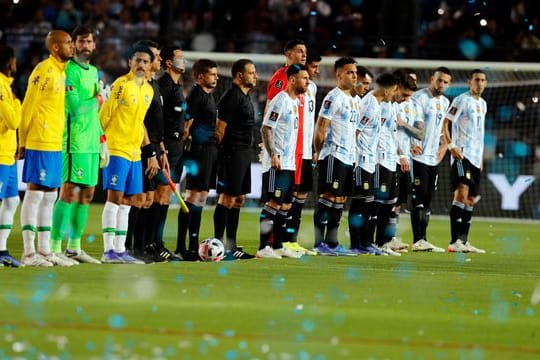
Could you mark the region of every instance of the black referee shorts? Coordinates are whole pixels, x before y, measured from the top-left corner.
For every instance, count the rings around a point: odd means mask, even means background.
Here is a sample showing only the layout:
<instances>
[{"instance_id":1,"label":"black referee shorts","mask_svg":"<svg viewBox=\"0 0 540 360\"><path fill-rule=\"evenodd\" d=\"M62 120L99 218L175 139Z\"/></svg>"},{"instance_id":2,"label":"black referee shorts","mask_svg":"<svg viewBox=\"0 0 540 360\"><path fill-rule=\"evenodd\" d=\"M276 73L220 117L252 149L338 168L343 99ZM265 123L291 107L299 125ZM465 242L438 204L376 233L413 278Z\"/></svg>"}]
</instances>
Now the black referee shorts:
<instances>
[{"instance_id":1,"label":"black referee shorts","mask_svg":"<svg viewBox=\"0 0 540 360\"><path fill-rule=\"evenodd\" d=\"M217 192L232 196L246 195L251 192L251 148L240 148L238 149L220 149L218 156L217 172L218 176L217 187Z\"/></svg>"},{"instance_id":2,"label":"black referee shorts","mask_svg":"<svg viewBox=\"0 0 540 360\"><path fill-rule=\"evenodd\" d=\"M215 144L211 145L204 145L192 144L190 152L186 157L185 165L187 169L186 180L186 189L191 190L208 191L216 188L216 171L217 149Z\"/></svg>"}]
</instances>

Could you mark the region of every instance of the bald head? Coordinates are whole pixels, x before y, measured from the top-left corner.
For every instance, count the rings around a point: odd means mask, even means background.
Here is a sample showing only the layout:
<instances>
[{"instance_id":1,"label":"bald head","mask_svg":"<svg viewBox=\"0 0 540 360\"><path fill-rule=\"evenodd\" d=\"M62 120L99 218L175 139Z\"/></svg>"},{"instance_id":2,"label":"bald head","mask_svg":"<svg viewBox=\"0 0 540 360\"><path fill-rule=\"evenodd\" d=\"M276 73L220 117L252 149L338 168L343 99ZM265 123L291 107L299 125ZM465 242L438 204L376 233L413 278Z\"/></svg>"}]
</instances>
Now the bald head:
<instances>
[{"instance_id":1,"label":"bald head","mask_svg":"<svg viewBox=\"0 0 540 360\"><path fill-rule=\"evenodd\" d=\"M54 56L58 61L65 62L73 56L74 48L71 37L68 33L60 30L51 30L47 35L45 41L46 46L52 56Z\"/></svg>"}]
</instances>

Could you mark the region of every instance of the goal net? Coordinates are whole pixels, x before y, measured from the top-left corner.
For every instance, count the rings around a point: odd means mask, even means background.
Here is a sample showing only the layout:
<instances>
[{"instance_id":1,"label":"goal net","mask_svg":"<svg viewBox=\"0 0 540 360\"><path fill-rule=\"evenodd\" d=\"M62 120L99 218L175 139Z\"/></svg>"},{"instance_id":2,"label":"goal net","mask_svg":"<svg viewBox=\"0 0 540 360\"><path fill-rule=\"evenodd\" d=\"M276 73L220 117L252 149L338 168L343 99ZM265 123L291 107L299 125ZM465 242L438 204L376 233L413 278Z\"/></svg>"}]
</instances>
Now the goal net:
<instances>
[{"instance_id":1,"label":"goal net","mask_svg":"<svg viewBox=\"0 0 540 360\"><path fill-rule=\"evenodd\" d=\"M446 94L451 100L459 94L468 90L466 79L469 71L475 68L483 69L487 74L488 86L483 95L488 105L486 124L484 163L481 186L481 199L475 207L475 213L482 216L540 219L540 185L538 179L540 175L540 86L538 80L540 76L540 64L530 63L508 63L425 60L370 59L358 58L358 63L370 69L375 76L380 73L406 67L415 69L418 76L419 88L426 87L433 70L439 66L446 66L453 71L453 82ZM254 61L258 72L258 86L251 93L256 112L256 120L260 123L266 99L266 87L271 76L284 62L284 55L271 55L224 53L185 52L186 59L192 62L203 57L217 61L220 78L215 94L217 100L230 87L231 81L230 69L233 62L241 58L248 58ZM449 161L448 156L440 164L438 191L432 205L432 213L437 214L448 214L452 198ZM318 86L317 107L320 107L322 99L329 90L335 86L335 78L333 68L335 57L323 57L319 78L315 81ZM257 125L254 135L256 140L253 149L253 180L254 185L251 197L256 198L259 194L257 178L261 176L257 169L259 130ZM186 90L191 86L192 77L190 73L186 74ZM314 198L311 194L311 206Z\"/></svg>"}]
</instances>

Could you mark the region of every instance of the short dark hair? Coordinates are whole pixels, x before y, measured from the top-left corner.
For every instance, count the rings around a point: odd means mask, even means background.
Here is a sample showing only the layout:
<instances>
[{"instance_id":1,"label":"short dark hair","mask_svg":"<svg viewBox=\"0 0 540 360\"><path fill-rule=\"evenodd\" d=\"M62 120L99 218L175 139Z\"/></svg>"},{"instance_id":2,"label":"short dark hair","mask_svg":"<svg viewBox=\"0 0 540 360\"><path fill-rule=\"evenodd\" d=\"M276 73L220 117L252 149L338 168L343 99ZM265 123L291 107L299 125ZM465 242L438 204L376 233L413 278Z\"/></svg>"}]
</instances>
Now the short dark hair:
<instances>
[{"instance_id":1,"label":"short dark hair","mask_svg":"<svg viewBox=\"0 0 540 360\"><path fill-rule=\"evenodd\" d=\"M372 78L373 78L373 74L369 71L369 69L361 65L356 65L357 69L358 76L360 77L364 77L368 76Z\"/></svg>"},{"instance_id":2,"label":"short dark hair","mask_svg":"<svg viewBox=\"0 0 540 360\"><path fill-rule=\"evenodd\" d=\"M156 42L152 40L144 39L146 40L139 40L133 44L134 48L136 46L143 46L148 47L159 48L159 44Z\"/></svg>"},{"instance_id":3,"label":"short dark hair","mask_svg":"<svg viewBox=\"0 0 540 360\"><path fill-rule=\"evenodd\" d=\"M176 50L180 50L182 49L178 46L173 45L171 46L164 46L160 51L160 56L162 59L164 65L165 61L170 60L172 61L174 58L174 53Z\"/></svg>"},{"instance_id":4,"label":"short dark hair","mask_svg":"<svg viewBox=\"0 0 540 360\"><path fill-rule=\"evenodd\" d=\"M88 34L92 35L94 40L96 40L97 36L97 34L94 28L89 25L83 24L76 26L72 32L71 36L74 42L76 41L78 36L83 36Z\"/></svg>"},{"instance_id":5,"label":"short dark hair","mask_svg":"<svg viewBox=\"0 0 540 360\"><path fill-rule=\"evenodd\" d=\"M246 65L250 64L254 64L252 60L248 59L239 59L233 63L231 70L231 74L233 78L235 77L237 73L243 73L245 69Z\"/></svg>"},{"instance_id":6,"label":"short dark hair","mask_svg":"<svg viewBox=\"0 0 540 360\"><path fill-rule=\"evenodd\" d=\"M204 75L205 74L212 68L213 68L217 67L217 63L212 60L208 59L199 59L194 63L192 68L194 77L196 78L200 75Z\"/></svg>"},{"instance_id":7,"label":"short dark hair","mask_svg":"<svg viewBox=\"0 0 540 360\"><path fill-rule=\"evenodd\" d=\"M301 70L307 71L307 67L305 65L297 63L298 64L293 64L288 67L286 75L287 75L287 78L289 78L294 75L298 74Z\"/></svg>"},{"instance_id":8,"label":"short dark hair","mask_svg":"<svg viewBox=\"0 0 540 360\"><path fill-rule=\"evenodd\" d=\"M398 69L391 73L397 78L398 84L399 86L406 89L410 90L415 91L417 90L417 86L415 80L411 77L411 73L410 69Z\"/></svg>"},{"instance_id":9,"label":"short dark hair","mask_svg":"<svg viewBox=\"0 0 540 360\"><path fill-rule=\"evenodd\" d=\"M11 47L7 45L0 45L0 72L5 73L7 72L8 64L12 61L15 56L14 49Z\"/></svg>"},{"instance_id":10,"label":"short dark hair","mask_svg":"<svg viewBox=\"0 0 540 360\"><path fill-rule=\"evenodd\" d=\"M394 86L398 84L398 78L391 73L385 72L378 76L375 82L381 87L386 88Z\"/></svg>"},{"instance_id":11,"label":"short dark hair","mask_svg":"<svg viewBox=\"0 0 540 360\"><path fill-rule=\"evenodd\" d=\"M130 58L131 59L134 55L135 53L140 52L146 53L150 55L151 62L153 62L155 57L154 54L149 47L140 45L136 46L134 46L129 50L128 54L128 58Z\"/></svg>"},{"instance_id":12,"label":"short dark hair","mask_svg":"<svg viewBox=\"0 0 540 360\"><path fill-rule=\"evenodd\" d=\"M306 64L309 64L315 62L321 62L322 60L322 58L320 54L315 50L311 48L310 47L307 51Z\"/></svg>"},{"instance_id":13,"label":"short dark hair","mask_svg":"<svg viewBox=\"0 0 540 360\"><path fill-rule=\"evenodd\" d=\"M474 69L468 73L468 79L473 79L471 78L475 75L473 74L483 74L487 76L486 72L484 70L476 68L477 69Z\"/></svg>"},{"instance_id":14,"label":"short dark hair","mask_svg":"<svg viewBox=\"0 0 540 360\"><path fill-rule=\"evenodd\" d=\"M349 64L355 64L356 66L356 60L352 57L341 57L335 61L334 68L334 69L337 73L337 70Z\"/></svg>"},{"instance_id":15,"label":"short dark hair","mask_svg":"<svg viewBox=\"0 0 540 360\"><path fill-rule=\"evenodd\" d=\"M452 77L452 73L449 68L442 66L441 67L437 67L435 70L435 72L440 72L450 76L451 77Z\"/></svg>"},{"instance_id":16,"label":"short dark hair","mask_svg":"<svg viewBox=\"0 0 540 360\"><path fill-rule=\"evenodd\" d=\"M298 45L306 45L306 44L303 40L299 39L292 39L287 42L284 47L284 53L291 50Z\"/></svg>"}]
</instances>

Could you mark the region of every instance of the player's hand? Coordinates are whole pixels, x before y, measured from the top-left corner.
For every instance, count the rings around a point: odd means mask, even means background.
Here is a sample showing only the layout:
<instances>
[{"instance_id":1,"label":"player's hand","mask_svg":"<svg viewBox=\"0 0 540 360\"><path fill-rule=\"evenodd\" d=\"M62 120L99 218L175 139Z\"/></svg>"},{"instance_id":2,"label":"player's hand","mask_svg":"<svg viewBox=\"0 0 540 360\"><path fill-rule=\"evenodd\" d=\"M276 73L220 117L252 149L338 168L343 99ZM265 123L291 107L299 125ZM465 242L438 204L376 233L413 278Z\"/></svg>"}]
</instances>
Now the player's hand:
<instances>
[{"instance_id":1,"label":"player's hand","mask_svg":"<svg viewBox=\"0 0 540 360\"><path fill-rule=\"evenodd\" d=\"M158 161L156 156L152 156L147 159L147 168L145 172L145 175L150 179L154 177L158 172L160 168L159 165Z\"/></svg>"},{"instance_id":2,"label":"player's hand","mask_svg":"<svg viewBox=\"0 0 540 360\"><path fill-rule=\"evenodd\" d=\"M100 168L103 168L107 167L110 161L110 154L108 148L106 140L105 142L101 143L100 144L99 154L100 158L100 162L99 164Z\"/></svg>"},{"instance_id":3,"label":"player's hand","mask_svg":"<svg viewBox=\"0 0 540 360\"><path fill-rule=\"evenodd\" d=\"M271 167L277 170L281 169L280 168L280 159L278 155L277 154L273 154L270 159L270 163Z\"/></svg>"},{"instance_id":4,"label":"player's hand","mask_svg":"<svg viewBox=\"0 0 540 360\"><path fill-rule=\"evenodd\" d=\"M458 147L457 147L450 149L450 152L453 158L457 160L462 160L464 157L462 153Z\"/></svg>"},{"instance_id":5,"label":"player's hand","mask_svg":"<svg viewBox=\"0 0 540 360\"><path fill-rule=\"evenodd\" d=\"M315 152L313 152L312 157L312 166L314 169L317 165L319 156L319 153Z\"/></svg>"},{"instance_id":6,"label":"player's hand","mask_svg":"<svg viewBox=\"0 0 540 360\"><path fill-rule=\"evenodd\" d=\"M161 153L160 158L161 168L165 170L169 173L170 173L170 165L168 161L168 157L166 152L162 152L164 153Z\"/></svg>"},{"instance_id":7,"label":"player's hand","mask_svg":"<svg viewBox=\"0 0 540 360\"><path fill-rule=\"evenodd\" d=\"M16 159L19 160L23 160L24 158L25 151L25 147L18 147L16 155Z\"/></svg>"},{"instance_id":8,"label":"player's hand","mask_svg":"<svg viewBox=\"0 0 540 360\"><path fill-rule=\"evenodd\" d=\"M418 155L422 154L422 148L418 145L412 145L410 150L413 155Z\"/></svg>"},{"instance_id":9,"label":"player's hand","mask_svg":"<svg viewBox=\"0 0 540 360\"><path fill-rule=\"evenodd\" d=\"M404 127L406 123L402 118L398 116L397 119L397 124L399 128L400 128Z\"/></svg>"},{"instance_id":10,"label":"player's hand","mask_svg":"<svg viewBox=\"0 0 540 360\"><path fill-rule=\"evenodd\" d=\"M405 156L401 155L399 158L400 166L402 172L409 172L410 170L410 165L408 160Z\"/></svg>"}]
</instances>

